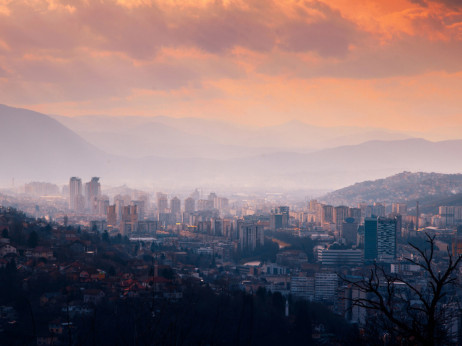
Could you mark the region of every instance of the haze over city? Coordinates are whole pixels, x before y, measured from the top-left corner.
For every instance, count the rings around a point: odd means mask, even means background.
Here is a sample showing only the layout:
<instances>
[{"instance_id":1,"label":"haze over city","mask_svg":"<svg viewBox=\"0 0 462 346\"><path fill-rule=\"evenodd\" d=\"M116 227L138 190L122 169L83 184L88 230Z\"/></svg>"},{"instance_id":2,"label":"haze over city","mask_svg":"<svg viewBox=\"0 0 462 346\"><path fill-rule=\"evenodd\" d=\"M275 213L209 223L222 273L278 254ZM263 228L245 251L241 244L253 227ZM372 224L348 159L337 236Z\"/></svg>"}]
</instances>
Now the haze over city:
<instances>
[{"instance_id":1,"label":"haze over city","mask_svg":"<svg viewBox=\"0 0 462 346\"><path fill-rule=\"evenodd\" d=\"M462 128L461 99L458 94L461 84L461 10L457 1L329 1L288 1L1 1L0 6L0 102L8 106L40 112L58 121L82 138L71 143L49 143L50 148L34 151L33 129L25 130L22 126L29 122L11 114L17 123L5 119L12 109L2 109L3 137L16 136L10 129L26 134L21 138L25 152L18 146L8 154L17 157L48 155L62 158L61 167L39 167L45 163L38 162L36 179L64 182L72 174L104 176L109 183L147 185L153 180L172 187L189 181L189 187L208 183L217 188L229 184L262 189L280 186L284 189L335 189L368 179L375 179L405 171L430 171L456 174L462 167L449 158L460 149ZM3 186L32 179L24 162L34 162L33 158L8 167L1 180ZM57 133L66 131L47 120L37 125L37 133L47 133L47 137L69 136ZM396 160L386 160L373 153L389 155L389 151L397 152ZM415 142L420 138L435 142L453 140L445 143ZM429 163L424 153L440 158ZM386 142L368 145L373 139ZM153 176L144 173L150 170L158 170ZM78 160L92 155L87 163ZM72 173L70 166L81 167ZM290 173L281 168L290 166Z\"/></svg>"}]
</instances>

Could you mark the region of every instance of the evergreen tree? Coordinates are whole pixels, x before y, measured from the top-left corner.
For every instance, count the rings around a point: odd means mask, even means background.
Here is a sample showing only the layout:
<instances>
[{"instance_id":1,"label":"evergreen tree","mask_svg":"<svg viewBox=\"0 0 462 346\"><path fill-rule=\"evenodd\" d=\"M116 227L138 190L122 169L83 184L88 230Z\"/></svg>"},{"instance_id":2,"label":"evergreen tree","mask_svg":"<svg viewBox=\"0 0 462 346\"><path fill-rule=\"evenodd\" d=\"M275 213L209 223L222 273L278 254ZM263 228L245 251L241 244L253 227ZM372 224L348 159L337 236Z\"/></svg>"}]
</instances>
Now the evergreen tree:
<instances>
[{"instance_id":1,"label":"evergreen tree","mask_svg":"<svg viewBox=\"0 0 462 346\"><path fill-rule=\"evenodd\" d=\"M39 237L37 232L36 231L32 231L29 235L27 243L28 247L33 248L34 248L38 245Z\"/></svg>"}]
</instances>

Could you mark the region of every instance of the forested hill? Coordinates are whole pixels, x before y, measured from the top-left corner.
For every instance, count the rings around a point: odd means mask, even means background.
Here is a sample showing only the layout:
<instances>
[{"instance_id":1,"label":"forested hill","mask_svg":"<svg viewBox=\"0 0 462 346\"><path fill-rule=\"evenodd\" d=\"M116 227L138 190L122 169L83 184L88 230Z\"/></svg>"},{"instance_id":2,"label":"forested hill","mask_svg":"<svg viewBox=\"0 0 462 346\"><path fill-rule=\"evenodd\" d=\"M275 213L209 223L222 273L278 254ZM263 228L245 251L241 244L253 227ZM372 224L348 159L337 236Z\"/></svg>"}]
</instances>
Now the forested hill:
<instances>
[{"instance_id":1,"label":"forested hill","mask_svg":"<svg viewBox=\"0 0 462 346\"><path fill-rule=\"evenodd\" d=\"M394 202L414 202L418 200L424 209L432 210L439 205L462 205L462 174L450 174L430 173L416 172L418 173L403 172L383 179L361 182L345 188L334 191L320 198L322 202L334 205L356 205L357 203L366 202L370 203L377 202L393 203Z\"/></svg>"}]
</instances>

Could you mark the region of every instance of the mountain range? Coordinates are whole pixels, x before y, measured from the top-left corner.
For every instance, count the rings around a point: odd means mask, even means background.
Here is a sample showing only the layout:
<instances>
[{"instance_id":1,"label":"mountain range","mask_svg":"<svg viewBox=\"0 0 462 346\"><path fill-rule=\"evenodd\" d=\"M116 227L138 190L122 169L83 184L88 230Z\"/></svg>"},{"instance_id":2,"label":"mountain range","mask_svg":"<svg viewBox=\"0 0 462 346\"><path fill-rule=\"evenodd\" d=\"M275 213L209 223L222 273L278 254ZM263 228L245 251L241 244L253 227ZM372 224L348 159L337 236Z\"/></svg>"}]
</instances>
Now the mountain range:
<instances>
[{"instance_id":1,"label":"mountain range","mask_svg":"<svg viewBox=\"0 0 462 346\"><path fill-rule=\"evenodd\" d=\"M285 151L300 153L307 153L322 149L346 145L360 144L369 140L398 140L412 137L404 133L388 131L381 129L350 127L320 127L309 125L299 121L292 121L276 126L252 127L246 127L220 121L195 118L183 118L179 119L161 116L150 117L130 116L90 116L74 117L52 116L57 120L78 134L87 141L111 154L135 157L142 157L152 155L173 158L196 157L213 159L234 158Z\"/></svg>"},{"instance_id":2,"label":"mountain range","mask_svg":"<svg viewBox=\"0 0 462 346\"><path fill-rule=\"evenodd\" d=\"M133 126L127 126L128 119L89 117L90 122L80 117L72 118L53 117L23 109L0 106L0 144L2 148L0 184L8 184L12 178L21 181L40 180L64 183L72 176L80 176L85 179L92 176L100 176L103 182L109 184L129 183L138 186L194 187L198 186L257 189L278 191L339 188L359 181L379 178L404 171L433 171L443 173L462 173L462 162L459 157L462 150L462 140L435 142L415 138L387 140L376 140L350 145L343 145L333 148L315 149L312 139L303 139L310 136L309 125L290 123L275 128L245 129L219 122L197 119L176 119L161 117L149 119L134 117L131 121ZM338 135L327 133L325 138L340 138L338 130L332 131ZM352 136L350 127L344 131L344 137ZM322 142L322 133L315 138ZM119 150L126 147L126 152Z\"/></svg>"}]
</instances>

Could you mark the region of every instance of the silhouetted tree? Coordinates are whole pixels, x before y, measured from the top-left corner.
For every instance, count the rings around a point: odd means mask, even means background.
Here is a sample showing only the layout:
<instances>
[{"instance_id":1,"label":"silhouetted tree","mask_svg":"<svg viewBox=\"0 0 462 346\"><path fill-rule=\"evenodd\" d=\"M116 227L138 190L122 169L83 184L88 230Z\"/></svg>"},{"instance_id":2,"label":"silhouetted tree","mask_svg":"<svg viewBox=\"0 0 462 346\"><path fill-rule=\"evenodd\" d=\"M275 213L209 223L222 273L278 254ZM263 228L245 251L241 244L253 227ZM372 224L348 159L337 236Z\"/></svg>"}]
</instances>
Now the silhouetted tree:
<instances>
[{"instance_id":1,"label":"silhouetted tree","mask_svg":"<svg viewBox=\"0 0 462 346\"><path fill-rule=\"evenodd\" d=\"M116 270L115 267L111 265L108 270L108 275L113 276L117 275L116 274Z\"/></svg>"},{"instance_id":2,"label":"silhouetted tree","mask_svg":"<svg viewBox=\"0 0 462 346\"><path fill-rule=\"evenodd\" d=\"M412 244L408 244L416 251L416 258L406 258L409 263L419 266L423 271L423 275L427 281L425 286L421 287L414 281L403 276L387 272L382 266L375 264L369 275L358 281L343 278L346 282L363 292L362 296L350 299L354 305L365 308L376 313L377 320L384 332L391 337L395 337L411 344L424 345L431 345L450 344L453 336L450 332L451 326L460 310L456 295L453 291L457 282L458 269L462 256L454 256L447 250L448 260L444 265L435 263L435 237L427 235L428 249L422 249Z\"/></svg>"},{"instance_id":3,"label":"silhouetted tree","mask_svg":"<svg viewBox=\"0 0 462 346\"><path fill-rule=\"evenodd\" d=\"M34 248L38 245L39 237L37 232L36 231L32 231L29 235L27 243L28 247L33 248Z\"/></svg>"},{"instance_id":4,"label":"silhouetted tree","mask_svg":"<svg viewBox=\"0 0 462 346\"><path fill-rule=\"evenodd\" d=\"M173 270L169 267L162 269L160 275L165 278L170 280L173 279L175 274Z\"/></svg>"},{"instance_id":5,"label":"silhouetted tree","mask_svg":"<svg viewBox=\"0 0 462 346\"><path fill-rule=\"evenodd\" d=\"M107 243L110 243L110 238L107 230L105 230L102 235L102 240Z\"/></svg>"}]
</instances>

